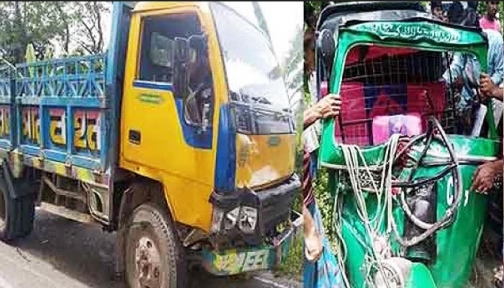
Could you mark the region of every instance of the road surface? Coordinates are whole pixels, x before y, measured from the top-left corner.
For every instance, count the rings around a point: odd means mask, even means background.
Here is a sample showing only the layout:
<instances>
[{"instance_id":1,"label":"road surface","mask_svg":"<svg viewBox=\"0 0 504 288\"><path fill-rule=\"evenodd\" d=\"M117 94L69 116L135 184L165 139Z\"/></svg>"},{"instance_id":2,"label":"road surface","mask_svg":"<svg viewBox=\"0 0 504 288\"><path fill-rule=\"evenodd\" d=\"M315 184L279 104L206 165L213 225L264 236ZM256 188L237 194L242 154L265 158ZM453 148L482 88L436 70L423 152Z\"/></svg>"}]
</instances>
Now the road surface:
<instances>
[{"instance_id":1,"label":"road surface","mask_svg":"<svg viewBox=\"0 0 504 288\"><path fill-rule=\"evenodd\" d=\"M115 235L101 231L100 227L83 224L59 217L42 210L37 210L34 230L31 235L10 245L0 242L0 288L64 288L71 287L78 288L90 287L95 288L108 287L126 288L125 283L114 279ZM242 288L291 287L302 287L299 283L293 282L272 277L270 273L262 273L252 276L248 279L226 278L216 278L200 271L191 273L190 287L202 287L203 283L206 288L220 287L225 288L238 287Z\"/></svg>"},{"instance_id":2,"label":"road surface","mask_svg":"<svg viewBox=\"0 0 504 288\"><path fill-rule=\"evenodd\" d=\"M103 287L112 288L127 288L122 282L114 279L115 235L107 233L101 231L100 227L86 225L56 216L38 209L34 229L31 235L11 245L0 242L0 288L69 288L99 288ZM201 272L195 272L190 275L191 279L190 288L202 287L209 288L266 288L270 287L285 288L289 287L302 288L299 283L273 277L268 273L262 273L254 276L249 279L223 278L217 278ZM494 288L491 282L493 274L492 269L501 262L485 253L480 253L475 266L472 282L465 288Z\"/></svg>"}]
</instances>

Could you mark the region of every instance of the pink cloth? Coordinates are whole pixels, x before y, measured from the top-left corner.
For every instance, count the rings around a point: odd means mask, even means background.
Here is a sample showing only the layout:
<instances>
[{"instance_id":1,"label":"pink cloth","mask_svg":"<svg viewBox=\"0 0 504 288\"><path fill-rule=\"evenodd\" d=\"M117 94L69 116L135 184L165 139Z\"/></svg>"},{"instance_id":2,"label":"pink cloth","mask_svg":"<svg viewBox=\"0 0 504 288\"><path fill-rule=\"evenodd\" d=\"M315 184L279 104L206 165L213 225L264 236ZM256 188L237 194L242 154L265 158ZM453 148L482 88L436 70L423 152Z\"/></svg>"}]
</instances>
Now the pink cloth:
<instances>
[{"instance_id":1,"label":"pink cloth","mask_svg":"<svg viewBox=\"0 0 504 288\"><path fill-rule=\"evenodd\" d=\"M360 82L347 81L349 82L343 82L341 86L340 93L342 99L341 114L341 119L344 121L354 121L354 123L343 128L344 131L341 130L339 125L335 125L335 135L336 139L339 143L343 143L343 134L345 139L345 144L352 144L362 146L366 146L370 145L369 133L366 120L367 118L364 89L364 85Z\"/></svg>"},{"instance_id":2,"label":"pink cloth","mask_svg":"<svg viewBox=\"0 0 504 288\"><path fill-rule=\"evenodd\" d=\"M343 135L345 144L352 144L360 146L376 145L383 142L390 134L389 125L390 115L398 114L405 115L406 127L406 135L417 135L423 133L427 128L427 118L432 115L441 120L442 112L446 110L445 95L445 82L430 82L419 84L412 83L407 85L407 91L406 95L397 95L393 97L387 94L386 87L392 87L396 85L382 85L374 88L380 88L372 107L366 109L365 90L363 83L355 81L347 81L342 83L340 93L342 99L341 114L341 120L347 123L341 132L339 121L335 126L334 136L338 143L343 143ZM395 100L406 97L406 101L402 105ZM371 127L368 125L371 121Z\"/></svg>"},{"instance_id":3,"label":"pink cloth","mask_svg":"<svg viewBox=\"0 0 504 288\"><path fill-rule=\"evenodd\" d=\"M495 19L493 21L489 21L486 16L482 16L484 17L481 17L479 22L482 29L490 29L498 31L500 34L501 32L500 22Z\"/></svg>"},{"instance_id":4,"label":"pink cloth","mask_svg":"<svg viewBox=\"0 0 504 288\"><path fill-rule=\"evenodd\" d=\"M402 135L415 136L423 133L422 126L422 121L420 113L405 114L407 115L402 114L394 115L375 116L372 123L373 143L375 145L385 143L389 139L392 134L398 133Z\"/></svg>"}]
</instances>

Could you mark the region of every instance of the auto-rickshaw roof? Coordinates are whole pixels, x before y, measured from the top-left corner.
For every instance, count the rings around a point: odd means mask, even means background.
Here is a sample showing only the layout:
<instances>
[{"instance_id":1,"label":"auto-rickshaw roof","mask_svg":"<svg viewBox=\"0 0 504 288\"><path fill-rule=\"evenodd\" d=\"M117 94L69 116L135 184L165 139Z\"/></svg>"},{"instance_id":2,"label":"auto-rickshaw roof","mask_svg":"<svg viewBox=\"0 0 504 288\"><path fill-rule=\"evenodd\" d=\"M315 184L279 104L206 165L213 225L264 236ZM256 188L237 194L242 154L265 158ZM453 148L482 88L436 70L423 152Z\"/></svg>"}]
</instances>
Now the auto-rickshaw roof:
<instances>
[{"instance_id":1,"label":"auto-rickshaw roof","mask_svg":"<svg viewBox=\"0 0 504 288\"><path fill-rule=\"evenodd\" d=\"M411 2L401 1L397 2L385 1L343 1L327 6L321 13L317 25L317 30L319 31L326 28L334 32L337 29L351 26L360 23L366 22L389 21L404 21L413 22L417 21L430 22L444 26L478 33L483 31L479 28L469 27L443 22L433 17L420 2Z\"/></svg>"}]
</instances>

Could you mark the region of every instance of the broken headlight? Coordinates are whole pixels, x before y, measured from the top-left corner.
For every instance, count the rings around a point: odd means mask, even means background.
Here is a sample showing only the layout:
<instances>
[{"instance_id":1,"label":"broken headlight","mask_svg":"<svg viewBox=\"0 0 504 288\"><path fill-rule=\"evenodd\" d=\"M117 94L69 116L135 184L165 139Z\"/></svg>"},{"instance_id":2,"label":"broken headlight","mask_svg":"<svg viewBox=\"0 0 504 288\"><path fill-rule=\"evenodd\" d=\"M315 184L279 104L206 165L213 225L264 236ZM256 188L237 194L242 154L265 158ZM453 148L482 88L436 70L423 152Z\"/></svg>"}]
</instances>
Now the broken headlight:
<instances>
[{"instance_id":1,"label":"broken headlight","mask_svg":"<svg viewBox=\"0 0 504 288\"><path fill-rule=\"evenodd\" d=\"M258 222L258 213L257 208L246 206L240 206L225 212L218 208L214 207L212 221L212 226L211 231L214 233L219 232L222 230L230 230L234 228L237 228L244 233L249 234L254 233Z\"/></svg>"}]
</instances>

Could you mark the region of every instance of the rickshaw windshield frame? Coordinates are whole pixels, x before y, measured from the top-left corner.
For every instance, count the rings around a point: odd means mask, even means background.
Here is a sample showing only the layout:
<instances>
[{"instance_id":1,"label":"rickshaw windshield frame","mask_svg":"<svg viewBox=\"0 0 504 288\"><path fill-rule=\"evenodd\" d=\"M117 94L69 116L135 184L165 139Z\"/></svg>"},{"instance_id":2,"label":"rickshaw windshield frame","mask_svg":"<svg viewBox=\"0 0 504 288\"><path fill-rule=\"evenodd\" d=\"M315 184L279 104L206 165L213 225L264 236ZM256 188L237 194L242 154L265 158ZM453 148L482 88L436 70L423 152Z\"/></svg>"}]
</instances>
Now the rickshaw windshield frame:
<instances>
[{"instance_id":1,"label":"rickshaw windshield frame","mask_svg":"<svg viewBox=\"0 0 504 288\"><path fill-rule=\"evenodd\" d=\"M473 31L444 26L429 20L415 21L411 18L406 21L389 21L359 22L355 21L356 24L339 29L339 35L337 40L338 46L336 51L331 74L331 84L330 91L333 93L339 93L340 86L342 81L346 57L352 48L359 45L375 45L385 47L416 48L422 50L444 52L442 51L453 50L473 54L477 59L483 72L487 72L487 55L488 45L487 40L484 34Z\"/></svg>"},{"instance_id":2,"label":"rickshaw windshield frame","mask_svg":"<svg viewBox=\"0 0 504 288\"><path fill-rule=\"evenodd\" d=\"M343 77L346 58L353 47L360 45L377 45L385 47L416 48L420 50L440 52L454 50L473 54L479 61L482 73L488 70L487 57L488 44L486 35L478 29L459 27L452 25L447 25L435 20L425 19L409 19L395 21L348 21L345 26L340 26L333 35L338 38L329 85L329 91L336 94L340 92ZM328 119L323 121L322 134L319 157L319 164L323 163L325 159L329 159L334 152L335 138L334 139L335 119ZM477 139L484 142L488 141L492 142L499 137L493 121L493 113L490 106L487 115L487 121L489 125L489 139ZM365 148L373 151L373 146ZM331 143L324 144L325 140ZM321 77L317 77L319 82Z\"/></svg>"}]
</instances>

